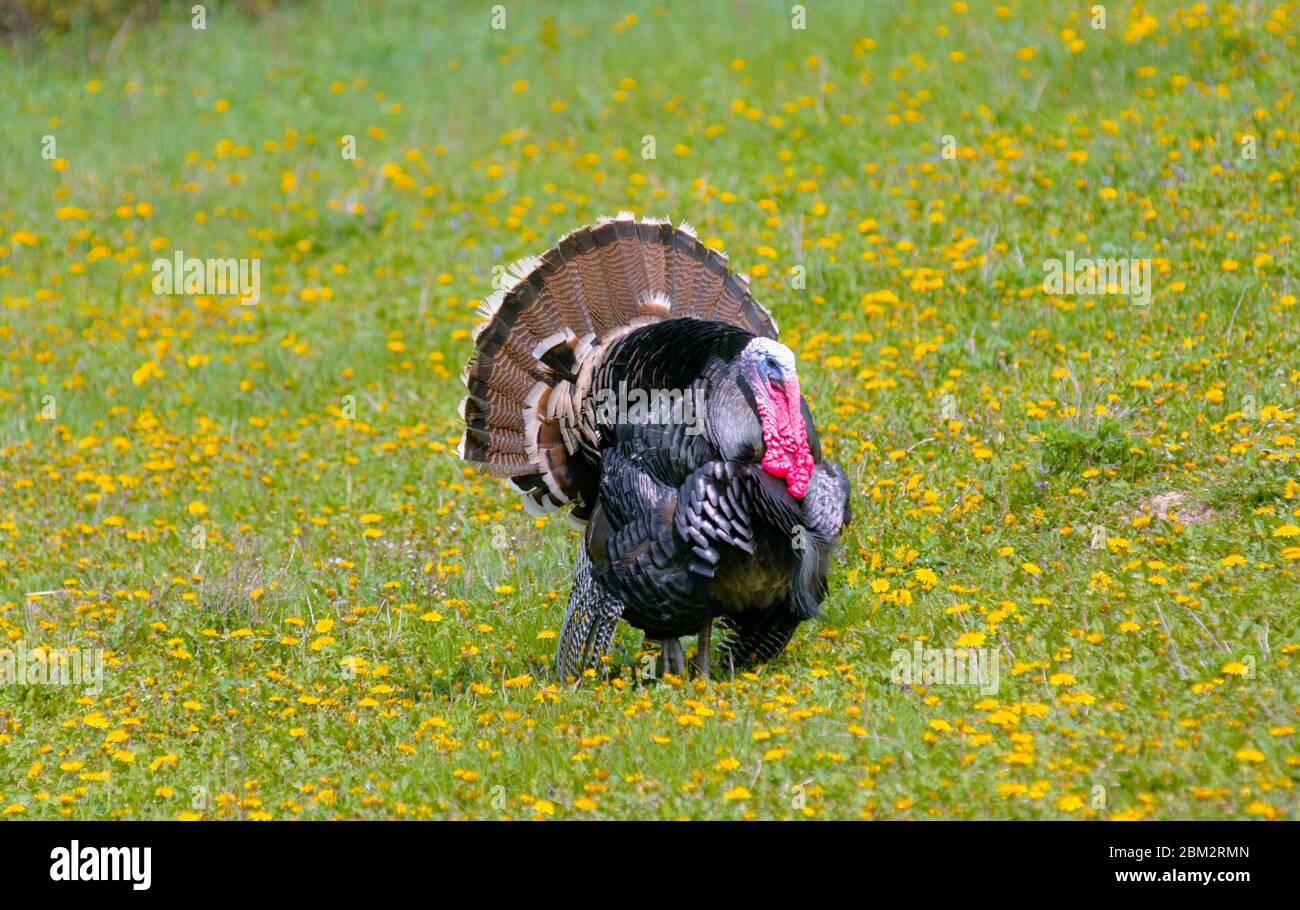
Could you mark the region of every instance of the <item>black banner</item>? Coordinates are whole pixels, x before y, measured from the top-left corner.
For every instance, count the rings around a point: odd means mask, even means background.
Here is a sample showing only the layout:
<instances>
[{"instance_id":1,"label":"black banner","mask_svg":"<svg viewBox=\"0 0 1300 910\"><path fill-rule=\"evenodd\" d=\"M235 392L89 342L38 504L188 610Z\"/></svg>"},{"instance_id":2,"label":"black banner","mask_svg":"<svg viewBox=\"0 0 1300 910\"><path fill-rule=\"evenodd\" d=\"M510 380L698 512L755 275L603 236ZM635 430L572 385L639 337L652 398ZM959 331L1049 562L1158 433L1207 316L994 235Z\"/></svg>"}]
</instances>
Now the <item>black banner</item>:
<instances>
[{"instance_id":1,"label":"black banner","mask_svg":"<svg viewBox=\"0 0 1300 910\"><path fill-rule=\"evenodd\" d=\"M118 897L191 896L206 883L264 897L374 895L393 889L488 887L493 895L533 896L576 885L594 899L616 898L654 874L718 875L726 891L762 894L782 879L786 885L849 886L867 892L872 886L952 889L967 886L1050 886L1073 893L1183 894L1192 888L1228 900L1262 884L1274 889L1293 880L1294 828L1284 824L1172 822L1129 824L1101 823L548 823L544 824L353 822L323 823L17 822L0 826L0 852L9 884L52 892L115 893Z\"/></svg>"}]
</instances>

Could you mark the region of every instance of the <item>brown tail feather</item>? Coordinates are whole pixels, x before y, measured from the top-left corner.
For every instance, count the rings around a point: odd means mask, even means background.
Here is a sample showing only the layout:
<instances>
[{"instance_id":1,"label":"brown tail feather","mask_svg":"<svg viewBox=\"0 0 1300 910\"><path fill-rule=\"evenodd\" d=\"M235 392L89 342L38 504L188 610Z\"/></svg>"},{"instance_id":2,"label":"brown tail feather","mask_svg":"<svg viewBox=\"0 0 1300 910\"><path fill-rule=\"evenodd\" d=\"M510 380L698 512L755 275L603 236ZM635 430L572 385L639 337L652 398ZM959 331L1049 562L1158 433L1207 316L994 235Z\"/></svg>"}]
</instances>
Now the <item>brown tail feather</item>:
<instances>
[{"instance_id":1,"label":"brown tail feather","mask_svg":"<svg viewBox=\"0 0 1300 910\"><path fill-rule=\"evenodd\" d=\"M594 505L596 469L590 458L590 428L575 422L592 368L608 345L635 327L668 318L714 319L774 339L778 331L769 313L750 295L746 278L729 272L724 254L704 247L687 224L679 227L622 214L570 232L541 257L521 260L510 267L501 288L483 302L484 322L474 334L475 351L464 373L469 394L460 408L466 427L460 455L487 473L511 478L530 511L546 511L573 502L573 518L585 521Z\"/></svg>"}]
</instances>

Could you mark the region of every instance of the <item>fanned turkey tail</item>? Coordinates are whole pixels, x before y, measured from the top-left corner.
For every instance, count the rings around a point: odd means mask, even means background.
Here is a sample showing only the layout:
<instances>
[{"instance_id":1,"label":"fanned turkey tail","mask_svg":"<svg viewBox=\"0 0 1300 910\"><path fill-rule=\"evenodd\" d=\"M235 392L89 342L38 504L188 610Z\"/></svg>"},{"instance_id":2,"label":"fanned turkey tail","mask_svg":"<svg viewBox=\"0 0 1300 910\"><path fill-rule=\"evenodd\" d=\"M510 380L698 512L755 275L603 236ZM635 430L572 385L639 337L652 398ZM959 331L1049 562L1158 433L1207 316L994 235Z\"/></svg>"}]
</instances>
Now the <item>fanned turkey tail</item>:
<instances>
[{"instance_id":1,"label":"fanned turkey tail","mask_svg":"<svg viewBox=\"0 0 1300 910\"><path fill-rule=\"evenodd\" d=\"M728 270L726 256L701 244L688 225L637 219L628 212L570 232L543 255L514 262L503 277L500 288L483 302L483 321L474 334L475 352L463 376L469 393L460 406L465 430L459 454L484 472L510 478L531 513L541 513L573 503L572 516L581 523L589 519L596 502L598 459L596 433L584 404L595 367L612 344L637 327L667 319L690 318L720 321L772 339L778 331L769 313L750 295L747 279Z\"/></svg>"}]
</instances>

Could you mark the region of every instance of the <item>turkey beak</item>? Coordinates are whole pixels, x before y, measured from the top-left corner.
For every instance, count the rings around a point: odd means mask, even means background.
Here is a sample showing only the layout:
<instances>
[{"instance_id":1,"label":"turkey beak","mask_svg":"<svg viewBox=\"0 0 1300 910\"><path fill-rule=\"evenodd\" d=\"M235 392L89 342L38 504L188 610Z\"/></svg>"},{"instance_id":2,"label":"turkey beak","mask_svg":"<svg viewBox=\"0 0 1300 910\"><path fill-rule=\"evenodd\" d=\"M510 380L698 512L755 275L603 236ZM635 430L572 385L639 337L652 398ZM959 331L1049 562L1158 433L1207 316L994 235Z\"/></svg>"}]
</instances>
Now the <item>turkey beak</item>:
<instances>
[{"instance_id":1,"label":"turkey beak","mask_svg":"<svg viewBox=\"0 0 1300 910\"><path fill-rule=\"evenodd\" d=\"M770 387L777 390L788 393L787 379L779 363L772 358L768 358L763 364L762 369L764 375Z\"/></svg>"},{"instance_id":2,"label":"turkey beak","mask_svg":"<svg viewBox=\"0 0 1300 910\"><path fill-rule=\"evenodd\" d=\"M779 363L769 357L762 365L762 372L772 392L782 394L793 414L798 414L800 410L800 401L801 389L797 375L792 372L787 375Z\"/></svg>"}]
</instances>

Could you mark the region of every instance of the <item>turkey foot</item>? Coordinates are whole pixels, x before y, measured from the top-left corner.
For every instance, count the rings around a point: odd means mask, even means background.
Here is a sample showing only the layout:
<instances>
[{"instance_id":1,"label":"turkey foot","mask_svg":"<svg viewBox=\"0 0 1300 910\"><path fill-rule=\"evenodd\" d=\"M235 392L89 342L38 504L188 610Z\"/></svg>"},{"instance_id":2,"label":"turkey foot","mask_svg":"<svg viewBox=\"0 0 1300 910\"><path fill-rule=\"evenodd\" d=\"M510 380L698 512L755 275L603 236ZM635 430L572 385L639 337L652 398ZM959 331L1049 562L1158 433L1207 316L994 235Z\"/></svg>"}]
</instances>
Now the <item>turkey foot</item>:
<instances>
[{"instance_id":1,"label":"turkey foot","mask_svg":"<svg viewBox=\"0 0 1300 910\"><path fill-rule=\"evenodd\" d=\"M691 663L697 675L707 680L710 674L710 646L712 623L711 618L703 627L699 633L697 641L697 649Z\"/></svg>"},{"instance_id":2,"label":"turkey foot","mask_svg":"<svg viewBox=\"0 0 1300 910\"><path fill-rule=\"evenodd\" d=\"M670 674L680 677L685 676L685 657L679 638L664 639L660 643L662 655L662 671L664 675Z\"/></svg>"}]
</instances>

